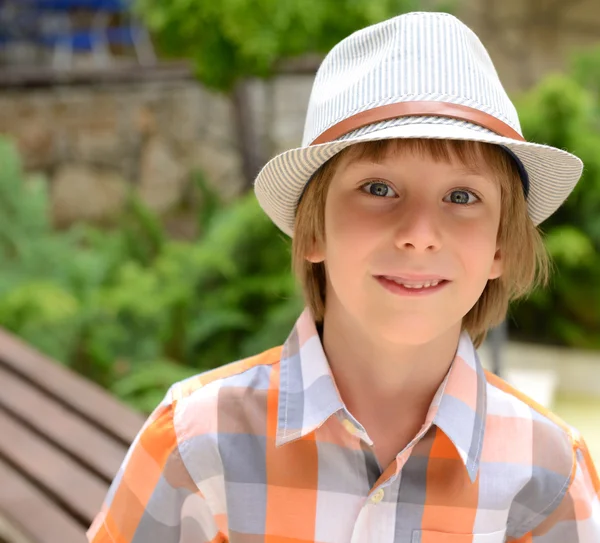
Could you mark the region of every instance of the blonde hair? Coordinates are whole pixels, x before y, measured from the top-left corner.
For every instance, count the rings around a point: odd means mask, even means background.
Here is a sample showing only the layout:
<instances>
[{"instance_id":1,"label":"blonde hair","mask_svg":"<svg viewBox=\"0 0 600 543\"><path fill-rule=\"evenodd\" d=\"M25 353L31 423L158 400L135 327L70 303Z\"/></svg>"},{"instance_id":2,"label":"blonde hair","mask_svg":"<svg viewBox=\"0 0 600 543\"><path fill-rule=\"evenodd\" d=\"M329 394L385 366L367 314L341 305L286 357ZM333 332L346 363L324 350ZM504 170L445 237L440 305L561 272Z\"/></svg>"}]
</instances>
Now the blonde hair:
<instances>
[{"instance_id":1,"label":"blonde hair","mask_svg":"<svg viewBox=\"0 0 600 543\"><path fill-rule=\"evenodd\" d=\"M302 288L305 300L317 323L323 321L326 298L326 276L324 263L311 263L305 258L316 244L325 242L325 204L329 186L339 162L347 156L351 161L365 159L379 160L392 150L414 153L430 158L436 162L449 162L454 157L465 166L475 166L483 160L501 187L501 215L498 233L498 243L503 259L503 273L498 279L490 280L475 305L463 319L462 326L470 335L476 347L482 343L489 329L501 323L504 319L511 301L526 295L538 285L546 283L549 273L549 260L541 235L529 217L521 179L515 161L499 146L481 142L432 139L395 139L353 144L333 157L318 170L310 180L300 201L297 209L292 247L292 267Z\"/></svg>"}]
</instances>

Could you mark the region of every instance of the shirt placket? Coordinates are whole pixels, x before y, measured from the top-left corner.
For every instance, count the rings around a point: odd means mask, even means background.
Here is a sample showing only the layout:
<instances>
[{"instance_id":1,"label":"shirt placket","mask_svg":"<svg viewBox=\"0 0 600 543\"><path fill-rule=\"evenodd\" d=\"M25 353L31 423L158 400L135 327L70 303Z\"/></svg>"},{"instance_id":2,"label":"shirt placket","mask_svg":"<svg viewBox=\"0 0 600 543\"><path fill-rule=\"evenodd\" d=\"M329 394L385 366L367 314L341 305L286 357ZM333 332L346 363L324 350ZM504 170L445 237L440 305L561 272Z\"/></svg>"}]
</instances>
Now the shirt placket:
<instances>
[{"instance_id":1,"label":"shirt placket","mask_svg":"<svg viewBox=\"0 0 600 543\"><path fill-rule=\"evenodd\" d=\"M421 429L415 438L396 456L395 466L393 462L381 475L379 479L371 489L356 520L352 536L351 543L361 543L365 541L394 541L395 537L399 490L402 478L402 469L410 457L414 447L423 437L431 427L431 422L427 422ZM342 419L342 424L349 433L359 438L368 445L370 451L375 459L374 445L364 429L351 417Z\"/></svg>"},{"instance_id":2,"label":"shirt placket","mask_svg":"<svg viewBox=\"0 0 600 543\"><path fill-rule=\"evenodd\" d=\"M365 541L394 541L395 523L398 491L401 479L401 471L384 482L374 487L365 502L357 518L354 528L351 541L353 543L361 543Z\"/></svg>"}]
</instances>

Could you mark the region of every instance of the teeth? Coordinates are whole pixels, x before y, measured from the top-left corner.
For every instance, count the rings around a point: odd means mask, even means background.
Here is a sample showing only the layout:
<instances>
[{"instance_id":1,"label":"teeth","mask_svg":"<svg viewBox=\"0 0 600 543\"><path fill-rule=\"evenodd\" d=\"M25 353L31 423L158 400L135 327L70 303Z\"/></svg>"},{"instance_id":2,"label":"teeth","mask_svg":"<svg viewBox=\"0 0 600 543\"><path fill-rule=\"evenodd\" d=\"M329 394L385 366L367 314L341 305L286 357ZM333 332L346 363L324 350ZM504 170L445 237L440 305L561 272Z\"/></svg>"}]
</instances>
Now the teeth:
<instances>
[{"instance_id":1,"label":"teeth","mask_svg":"<svg viewBox=\"0 0 600 543\"><path fill-rule=\"evenodd\" d=\"M392 277L387 277L386 275L386 279L390 280L398 284L410 289L416 289L427 288L437 286L440 282L440 280L429 281L421 283L405 283L398 280Z\"/></svg>"}]
</instances>

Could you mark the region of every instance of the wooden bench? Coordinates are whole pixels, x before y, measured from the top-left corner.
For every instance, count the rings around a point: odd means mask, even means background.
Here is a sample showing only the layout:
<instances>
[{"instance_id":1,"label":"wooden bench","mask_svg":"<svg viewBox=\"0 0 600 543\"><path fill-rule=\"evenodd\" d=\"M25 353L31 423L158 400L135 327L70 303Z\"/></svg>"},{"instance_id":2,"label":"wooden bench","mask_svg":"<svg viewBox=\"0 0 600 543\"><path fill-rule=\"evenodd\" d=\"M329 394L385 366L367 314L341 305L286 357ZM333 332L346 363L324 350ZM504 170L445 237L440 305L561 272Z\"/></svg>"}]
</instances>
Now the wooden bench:
<instances>
[{"instance_id":1,"label":"wooden bench","mask_svg":"<svg viewBox=\"0 0 600 543\"><path fill-rule=\"evenodd\" d=\"M0 543L80 543L85 541L85 532L100 508L109 486L125 455L129 445L144 422L144 417L124 406L100 388L33 349L14 336L0 329Z\"/></svg>"}]
</instances>

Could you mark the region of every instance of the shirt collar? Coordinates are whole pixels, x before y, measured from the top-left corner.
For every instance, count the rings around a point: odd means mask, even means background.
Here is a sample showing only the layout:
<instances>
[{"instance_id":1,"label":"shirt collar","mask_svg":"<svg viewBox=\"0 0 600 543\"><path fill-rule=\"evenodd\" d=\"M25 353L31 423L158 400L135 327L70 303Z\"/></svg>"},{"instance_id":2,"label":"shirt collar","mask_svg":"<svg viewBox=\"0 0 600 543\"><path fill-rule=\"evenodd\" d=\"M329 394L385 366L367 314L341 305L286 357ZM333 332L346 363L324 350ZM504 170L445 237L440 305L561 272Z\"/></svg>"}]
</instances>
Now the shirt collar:
<instances>
[{"instance_id":1,"label":"shirt collar","mask_svg":"<svg viewBox=\"0 0 600 543\"><path fill-rule=\"evenodd\" d=\"M314 431L326 421L333 414L345 408L336 386L313 319L307 308L299 318L284 345L281 353L277 436L275 441L278 446L300 438Z\"/></svg>"},{"instance_id":2,"label":"shirt collar","mask_svg":"<svg viewBox=\"0 0 600 543\"><path fill-rule=\"evenodd\" d=\"M459 343L456 355L444 380L441 384L431 404L426 420L426 425L430 421L446 434L453 444L464 463L470 478L474 483L479 468L487 415L487 383L484 371L474 346L467 332L463 332L460 337Z\"/></svg>"},{"instance_id":3,"label":"shirt collar","mask_svg":"<svg viewBox=\"0 0 600 543\"><path fill-rule=\"evenodd\" d=\"M346 410L346 416L351 417L347 412L338 391L315 324L307 308L301 315L284 345L281 356L277 435L276 444L280 446L310 434L327 421L335 413ZM426 425L433 424L443 431L453 444L464 463L472 482L476 479L480 461L486 418L486 378L475 349L467 333L463 332L460 337L457 353L448 373L438 389L427 414Z\"/></svg>"}]
</instances>

